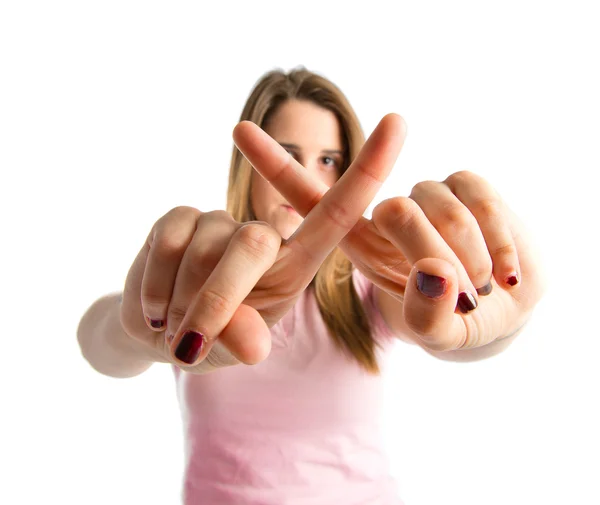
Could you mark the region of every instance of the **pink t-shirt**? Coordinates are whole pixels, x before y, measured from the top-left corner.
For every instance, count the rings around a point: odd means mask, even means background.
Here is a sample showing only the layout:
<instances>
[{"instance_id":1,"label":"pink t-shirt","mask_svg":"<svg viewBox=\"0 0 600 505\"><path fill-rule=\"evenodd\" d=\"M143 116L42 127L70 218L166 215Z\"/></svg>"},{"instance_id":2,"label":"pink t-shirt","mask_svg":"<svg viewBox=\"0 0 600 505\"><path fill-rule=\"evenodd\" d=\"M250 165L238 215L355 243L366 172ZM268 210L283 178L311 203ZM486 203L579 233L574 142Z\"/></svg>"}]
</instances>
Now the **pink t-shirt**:
<instances>
[{"instance_id":1,"label":"pink t-shirt","mask_svg":"<svg viewBox=\"0 0 600 505\"><path fill-rule=\"evenodd\" d=\"M188 374L173 365L182 415L185 440L185 472L182 495L184 505L404 505L397 494L397 484L389 472L389 463L385 453L378 423L382 397L381 377L370 375L357 363L338 350L327 332L312 289L307 289L294 306L272 329L272 349L268 358L256 365L237 365L203 375ZM385 354L396 341L374 304L373 284L355 269L353 275L355 286L373 325L373 337L384 349L376 348L380 368L385 371Z\"/></svg>"}]
</instances>

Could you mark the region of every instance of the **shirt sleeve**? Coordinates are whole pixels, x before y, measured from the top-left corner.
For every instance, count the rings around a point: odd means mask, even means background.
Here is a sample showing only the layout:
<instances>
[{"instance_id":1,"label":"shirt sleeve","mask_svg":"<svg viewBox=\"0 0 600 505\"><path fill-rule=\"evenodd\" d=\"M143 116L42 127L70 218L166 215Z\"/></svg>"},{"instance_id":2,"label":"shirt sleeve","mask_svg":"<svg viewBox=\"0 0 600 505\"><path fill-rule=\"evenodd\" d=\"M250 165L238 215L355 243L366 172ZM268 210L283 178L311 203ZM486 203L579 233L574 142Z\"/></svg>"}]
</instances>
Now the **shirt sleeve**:
<instances>
[{"instance_id":1,"label":"shirt sleeve","mask_svg":"<svg viewBox=\"0 0 600 505\"><path fill-rule=\"evenodd\" d=\"M372 337L376 340L396 340L395 333L392 331L384 320L378 307L374 295L374 284L357 269L355 267L352 274L354 286L372 325Z\"/></svg>"}]
</instances>

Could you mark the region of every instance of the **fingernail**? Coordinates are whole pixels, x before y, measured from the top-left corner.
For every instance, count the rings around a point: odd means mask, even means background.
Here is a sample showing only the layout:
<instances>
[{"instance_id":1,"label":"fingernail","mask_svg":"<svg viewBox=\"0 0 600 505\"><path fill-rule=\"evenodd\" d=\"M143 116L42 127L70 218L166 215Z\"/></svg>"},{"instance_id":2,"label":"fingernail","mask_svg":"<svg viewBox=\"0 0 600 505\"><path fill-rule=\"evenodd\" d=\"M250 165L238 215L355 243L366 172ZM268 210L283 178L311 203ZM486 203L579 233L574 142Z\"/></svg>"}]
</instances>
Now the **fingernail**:
<instances>
[{"instance_id":1,"label":"fingernail","mask_svg":"<svg viewBox=\"0 0 600 505\"><path fill-rule=\"evenodd\" d=\"M478 288L477 291L478 295L483 296L489 295L492 291L493 287L491 281L481 288Z\"/></svg>"},{"instance_id":2,"label":"fingernail","mask_svg":"<svg viewBox=\"0 0 600 505\"><path fill-rule=\"evenodd\" d=\"M467 291L463 291L465 292L460 293L458 297L458 301L457 305L461 312L465 313L469 312L473 310L477 307L477 302L473 295Z\"/></svg>"},{"instance_id":3,"label":"fingernail","mask_svg":"<svg viewBox=\"0 0 600 505\"><path fill-rule=\"evenodd\" d=\"M203 346L204 336L198 332L192 331L188 331L184 335L177 347L175 352L175 356L182 361L189 364L193 364L199 356Z\"/></svg>"},{"instance_id":4,"label":"fingernail","mask_svg":"<svg viewBox=\"0 0 600 505\"><path fill-rule=\"evenodd\" d=\"M174 334L170 333L166 333L166 340L169 345L172 343L174 336Z\"/></svg>"},{"instance_id":5,"label":"fingernail","mask_svg":"<svg viewBox=\"0 0 600 505\"><path fill-rule=\"evenodd\" d=\"M514 286L518 283L518 279L516 275L510 275L506 280L507 284L511 285L509 286Z\"/></svg>"},{"instance_id":6,"label":"fingernail","mask_svg":"<svg viewBox=\"0 0 600 505\"><path fill-rule=\"evenodd\" d=\"M431 298L439 298L445 293L447 285L446 279L442 277L431 275L418 271L417 274L417 286L420 292Z\"/></svg>"},{"instance_id":7,"label":"fingernail","mask_svg":"<svg viewBox=\"0 0 600 505\"><path fill-rule=\"evenodd\" d=\"M151 327L157 329L161 329L164 324L164 320L158 319L151 319L147 317L146 318L146 319L150 324Z\"/></svg>"}]
</instances>

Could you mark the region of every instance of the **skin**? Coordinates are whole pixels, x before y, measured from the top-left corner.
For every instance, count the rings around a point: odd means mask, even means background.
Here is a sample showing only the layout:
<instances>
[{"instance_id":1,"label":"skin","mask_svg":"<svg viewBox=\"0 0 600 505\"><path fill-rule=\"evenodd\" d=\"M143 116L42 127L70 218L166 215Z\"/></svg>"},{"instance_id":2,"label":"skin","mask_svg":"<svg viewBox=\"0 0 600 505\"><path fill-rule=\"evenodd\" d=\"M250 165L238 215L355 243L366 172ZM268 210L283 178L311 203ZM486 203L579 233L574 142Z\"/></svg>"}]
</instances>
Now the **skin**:
<instances>
[{"instance_id":1,"label":"skin","mask_svg":"<svg viewBox=\"0 0 600 505\"><path fill-rule=\"evenodd\" d=\"M190 207L176 207L155 223L128 273L120 313L121 325L130 339L123 337L137 361L165 361L174 363L192 373L205 373L221 367L242 363L255 364L269 356L271 340L269 329L286 314L309 284L324 260L359 220L389 174L402 147L405 134L404 124L399 115L388 114L379 123L352 164L331 188L319 177L314 178L326 191L313 190L309 209L303 213L304 218L281 219L276 203L286 201L280 198L267 200L261 216L265 221L238 223L225 211L204 212ZM242 122L233 131L234 140L248 159L259 158L273 144L280 150L276 165L289 168L292 160L303 174L309 174L284 148L261 129L249 122ZM314 152L324 146L302 145L295 154L317 170ZM294 172L285 171L281 178L274 175L275 187L280 190L294 183ZM102 369L109 360L109 355L91 359ZM90 335L81 340L94 341L94 332L83 332ZM120 370L123 375L131 374L132 370ZM322 167L326 168L330 162L323 159ZM282 241L282 236L290 233L291 237ZM272 221L282 233L268 223ZM143 367L135 366L135 374Z\"/></svg>"},{"instance_id":2,"label":"skin","mask_svg":"<svg viewBox=\"0 0 600 505\"><path fill-rule=\"evenodd\" d=\"M330 187L338 180L343 160L343 145L341 128L334 113L311 102L302 100L288 100L279 107L264 128L265 132L286 149L295 160L313 177ZM257 172L253 170L251 186L251 197L252 207L258 220L268 222L286 240L296 231L303 219L289 204L283 196Z\"/></svg>"},{"instance_id":3,"label":"skin","mask_svg":"<svg viewBox=\"0 0 600 505\"><path fill-rule=\"evenodd\" d=\"M339 246L356 267L375 284L374 296L384 319L399 338L416 343L438 358L456 361L473 361L493 356L504 349L522 329L545 291L546 282L540 267L539 255L524 225L485 179L469 171L459 171L442 181L423 181L414 186L409 196L399 196L385 200L375 207L370 220L362 217L340 241ZM261 173L302 216L309 214L317 201L329 197L328 186L302 167L280 146L251 122L241 122L234 131L235 143L257 171ZM355 170L364 171L384 153L386 144L374 141L365 164L357 159L352 164ZM346 208L353 208L351 197L344 198L344 191L339 191L336 204L336 216L343 216ZM419 280L422 276L439 278L433 283L443 287L435 293L426 289ZM347 184L345 173L330 190L337 190ZM458 303L468 293L472 302L470 307ZM402 143L407 132L403 126Z\"/></svg>"},{"instance_id":4,"label":"skin","mask_svg":"<svg viewBox=\"0 0 600 505\"><path fill-rule=\"evenodd\" d=\"M330 160L318 161L324 149L340 147L339 127L329 113L307 103L291 103L282 108L268 127L277 140L251 122L241 121L232 133L237 147L273 189L257 180L252 197L260 222L236 223L223 211L204 213L192 208L177 208L158 220L129 272L123 298L120 321L129 335L144 343L166 359L197 373L242 362L255 364L268 356L270 344L269 328L290 309L333 248L339 245L355 266L373 282L375 297L383 317L398 337L413 341L440 359L465 361L481 359L500 352L507 341L519 332L543 294L544 284L535 250L523 225L486 180L468 171L456 172L443 181L425 181L416 185L409 196L390 198L377 205L370 220L361 216L393 168L406 136L406 124L400 116L388 113L380 122L346 172L338 179L326 170ZM422 274L442 278L443 289L435 294L424 292L418 280ZM458 310L459 293L470 292L476 306L468 310ZM287 201L298 211L299 217L282 207ZM490 282L492 290L483 295L476 291ZM288 151L280 143L292 142L298 146ZM160 326L150 324L152 319L160 320Z\"/></svg>"}]
</instances>

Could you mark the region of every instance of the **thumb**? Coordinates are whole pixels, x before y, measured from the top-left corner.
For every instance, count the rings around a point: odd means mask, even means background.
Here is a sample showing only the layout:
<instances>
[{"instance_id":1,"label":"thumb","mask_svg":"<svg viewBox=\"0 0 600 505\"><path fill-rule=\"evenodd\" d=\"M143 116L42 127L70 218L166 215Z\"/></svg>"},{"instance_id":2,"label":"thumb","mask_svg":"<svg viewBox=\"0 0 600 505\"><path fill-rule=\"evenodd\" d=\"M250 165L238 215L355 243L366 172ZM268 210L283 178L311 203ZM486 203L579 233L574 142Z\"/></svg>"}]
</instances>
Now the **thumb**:
<instances>
[{"instance_id":1,"label":"thumb","mask_svg":"<svg viewBox=\"0 0 600 505\"><path fill-rule=\"evenodd\" d=\"M431 350L438 351L447 351L461 348L466 339L466 327L464 319L456 313L458 294L458 277L453 265L447 261L437 258L424 258L416 261L410 272L405 290L403 308L405 321L410 330L414 332L424 346Z\"/></svg>"}]
</instances>

